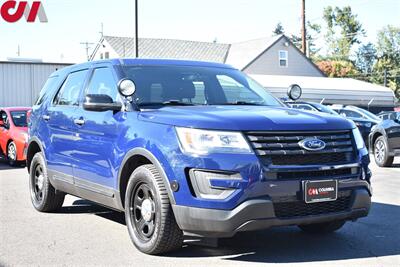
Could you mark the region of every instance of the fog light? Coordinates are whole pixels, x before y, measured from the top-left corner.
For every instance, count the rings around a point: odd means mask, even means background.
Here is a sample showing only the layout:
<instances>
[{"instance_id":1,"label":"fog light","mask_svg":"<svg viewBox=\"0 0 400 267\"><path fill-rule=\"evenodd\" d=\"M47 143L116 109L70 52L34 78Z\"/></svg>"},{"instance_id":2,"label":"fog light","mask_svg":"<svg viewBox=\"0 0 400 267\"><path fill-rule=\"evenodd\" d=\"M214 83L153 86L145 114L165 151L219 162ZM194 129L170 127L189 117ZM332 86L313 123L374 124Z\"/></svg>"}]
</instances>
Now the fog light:
<instances>
[{"instance_id":1,"label":"fog light","mask_svg":"<svg viewBox=\"0 0 400 267\"><path fill-rule=\"evenodd\" d=\"M197 197L208 199L225 199L234 193L237 189L241 187L243 180L240 174L219 173L208 171L197 170L193 169L189 173L192 186L195 193Z\"/></svg>"}]
</instances>

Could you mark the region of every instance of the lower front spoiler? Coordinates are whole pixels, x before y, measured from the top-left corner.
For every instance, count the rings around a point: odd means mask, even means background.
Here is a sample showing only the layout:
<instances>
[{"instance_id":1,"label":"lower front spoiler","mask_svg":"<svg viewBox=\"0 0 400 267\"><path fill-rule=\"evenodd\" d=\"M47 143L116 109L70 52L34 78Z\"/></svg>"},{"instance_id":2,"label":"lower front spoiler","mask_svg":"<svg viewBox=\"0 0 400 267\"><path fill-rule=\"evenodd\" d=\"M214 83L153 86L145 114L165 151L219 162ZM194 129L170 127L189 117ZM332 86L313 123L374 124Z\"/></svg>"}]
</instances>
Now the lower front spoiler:
<instances>
[{"instance_id":1,"label":"lower front spoiler","mask_svg":"<svg viewBox=\"0 0 400 267\"><path fill-rule=\"evenodd\" d=\"M275 226L283 226L319 223L338 220L354 220L368 215L371 204L371 197L369 193L366 189L357 189L353 191L353 200L349 210L341 212L337 212L320 215L288 218L289 219L281 219L275 216L273 201L266 199L259 199L249 200L243 203L233 210L220 210L196 208L184 206L173 205L173 209L177 223L183 231L192 234L205 237L231 237L238 232L266 229Z\"/></svg>"}]
</instances>

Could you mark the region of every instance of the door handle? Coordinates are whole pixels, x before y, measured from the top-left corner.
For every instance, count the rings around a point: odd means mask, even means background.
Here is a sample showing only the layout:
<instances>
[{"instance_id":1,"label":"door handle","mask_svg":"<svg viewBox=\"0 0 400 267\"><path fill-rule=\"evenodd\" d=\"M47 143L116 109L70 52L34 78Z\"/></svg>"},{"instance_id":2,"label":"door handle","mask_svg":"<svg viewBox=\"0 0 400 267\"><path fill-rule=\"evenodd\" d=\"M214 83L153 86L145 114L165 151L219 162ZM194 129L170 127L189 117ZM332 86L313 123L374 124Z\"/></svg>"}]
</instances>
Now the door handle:
<instances>
[{"instance_id":1,"label":"door handle","mask_svg":"<svg viewBox=\"0 0 400 267\"><path fill-rule=\"evenodd\" d=\"M44 115L42 116L43 120L48 121L50 120L50 116L48 115Z\"/></svg>"},{"instance_id":2,"label":"door handle","mask_svg":"<svg viewBox=\"0 0 400 267\"><path fill-rule=\"evenodd\" d=\"M82 119L75 119L74 122L76 125L83 126L85 123L86 122Z\"/></svg>"}]
</instances>

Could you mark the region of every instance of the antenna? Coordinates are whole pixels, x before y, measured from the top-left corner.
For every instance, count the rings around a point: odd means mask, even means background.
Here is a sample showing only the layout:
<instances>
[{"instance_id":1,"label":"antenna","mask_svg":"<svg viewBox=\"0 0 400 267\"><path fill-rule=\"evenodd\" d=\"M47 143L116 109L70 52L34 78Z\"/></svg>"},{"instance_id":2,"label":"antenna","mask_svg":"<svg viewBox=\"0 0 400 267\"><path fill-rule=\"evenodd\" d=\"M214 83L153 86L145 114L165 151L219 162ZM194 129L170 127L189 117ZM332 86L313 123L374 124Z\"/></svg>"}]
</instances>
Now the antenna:
<instances>
[{"instance_id":1,"label":"antenna","mask_svg":"<svg viewBox=\"0 0 400 267\"><path fill-rule=\"evenodd\" d=\"M94 45L94 43L90 43L86 41L87 42L81 42L80 44L85 46L86 53L87 57L87 61L91 60L90 59L89 52L90 47L91 49L91 45Z\"/></svg>"}]
</instances>

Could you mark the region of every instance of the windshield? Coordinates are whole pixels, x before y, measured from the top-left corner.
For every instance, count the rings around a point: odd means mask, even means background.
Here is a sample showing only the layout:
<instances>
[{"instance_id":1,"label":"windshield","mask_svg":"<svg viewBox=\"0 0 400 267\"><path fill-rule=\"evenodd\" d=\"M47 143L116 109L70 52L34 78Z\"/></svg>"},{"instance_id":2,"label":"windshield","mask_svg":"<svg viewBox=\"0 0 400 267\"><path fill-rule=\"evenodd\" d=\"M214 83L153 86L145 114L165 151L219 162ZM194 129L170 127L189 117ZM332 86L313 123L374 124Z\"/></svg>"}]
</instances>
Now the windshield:
<instances>
[{"instance_id":1,"label":"windshield","mask_svg":"<svg viewBox=\"0 0 400 267\"><path fill-rule=\"evenodd\" d=\"M283 106L283 104L269 93L259 84L239 71L231 69L206 67L186 66L125 66L124 70L126 77L135 82L136 86L135 101L140 106L147 106L152 107L168 105L250 105L273 106Z\"/></svg>"},{"instance_id":2,"label":"windshield","mask_svg":"<svg viewBox=\"0 0 400 267\"><path fill-rule=\"evenodd\" d=\"M317 109L321 112L322 112L334 115L340 115L337 112L330 108L326 106L321 104L316 103L314 104Z\"/></svg>"},{"instance_id":3,"label":"windshield","mask_svg":"<svg viewBox=\"0 0 400 267\"><path fill-rule=\"evenodd\" d=\"M368 118L373 120L380 121L381 121L381 118L380 118L372 113L366 110L360 108L356 108L356 110L360 112Z\"/></svg>"},{"instance_id":4,"label":"windshield","mask_svg":"<svg viewBox=\"0 0 400 267\"><path fill-rule=\"evenodd\" d=\"M14 124L16 127L27 127L27 111L13 111L15 112L11 112L11 116Z\"/></svg>"}]
</instances>

